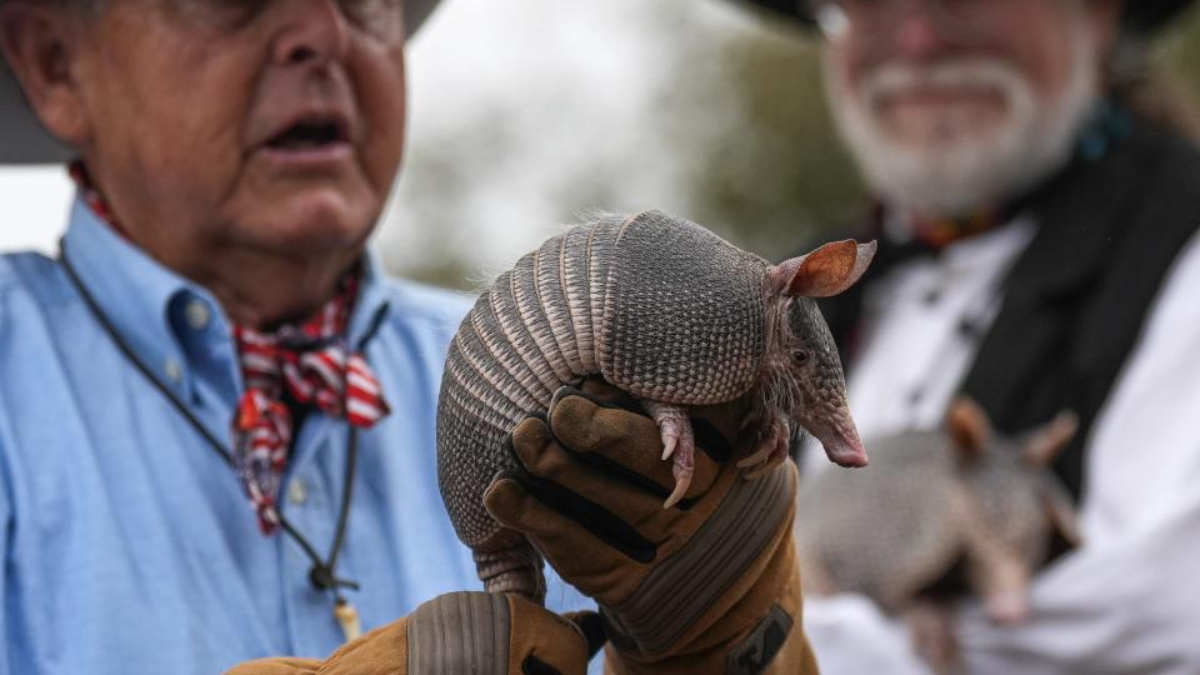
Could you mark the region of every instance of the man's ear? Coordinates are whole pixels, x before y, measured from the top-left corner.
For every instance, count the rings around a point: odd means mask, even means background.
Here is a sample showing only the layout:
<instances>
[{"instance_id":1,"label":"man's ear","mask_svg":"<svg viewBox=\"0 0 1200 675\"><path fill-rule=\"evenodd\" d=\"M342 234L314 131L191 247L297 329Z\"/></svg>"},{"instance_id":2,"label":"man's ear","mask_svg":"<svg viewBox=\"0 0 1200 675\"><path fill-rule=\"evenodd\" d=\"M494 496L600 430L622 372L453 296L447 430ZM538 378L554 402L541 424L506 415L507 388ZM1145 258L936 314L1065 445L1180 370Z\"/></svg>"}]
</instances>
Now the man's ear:
<instances>
[{"instance_id":1,"label":"man's ear","mask_svg":"<svg viewBox=\"0 0 1200 675\"><path fill-rule=\"evenodd\" d=\"M47 130L64 142L75 147L82 146L89 132L74 61L83 32L80 11L66 3L48 3L29 0L3 0L0 4L0 49L21 86L26 99Z\"/></svg>"}]
</instances>

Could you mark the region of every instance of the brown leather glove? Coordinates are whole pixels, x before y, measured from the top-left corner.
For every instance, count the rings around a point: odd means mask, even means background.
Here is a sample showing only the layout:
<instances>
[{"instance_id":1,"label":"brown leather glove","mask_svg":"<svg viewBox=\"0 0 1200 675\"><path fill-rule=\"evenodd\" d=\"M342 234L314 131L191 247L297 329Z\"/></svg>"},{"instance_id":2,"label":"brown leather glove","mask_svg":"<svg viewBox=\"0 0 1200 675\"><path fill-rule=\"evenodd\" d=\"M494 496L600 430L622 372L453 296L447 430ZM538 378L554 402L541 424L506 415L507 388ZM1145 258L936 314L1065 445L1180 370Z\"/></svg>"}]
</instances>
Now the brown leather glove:
<instances>
[{"instance_id":1,"label":"brown leather glove","mask_svg":"<svg viewBox=\"0 0 1200 675\"><path fill-rule=\"evenodd\" d=\"M226 673L232 675L455 675L466 673L481 675L584 675L590 657L603 642L595 613L581 613L568 620L520 597L474 592L449 593L425 603L405 618L371 632L345 645L325 661L290 658L260 660L244 664Z\"/></svg>"},{"instance_id":2,"label":"brown leather glove","mask_svg":"<svg viewBox=\"0 0 1200 675\"><path fill-rule=\"evenodd\" d=\"M707 419L692 419L698 447L693 481L683 501L668 510L662 507L674 484L670 462L660 461L662 445L658 428L630 399L594 378L578 388L566 386L555 395L546 420L532 416L516 426L510 446L524 469L501 476L490 486L484 500L493 517L506 526L526 534L563 579L598 601L611 644L608 654L608 670L619 673L816 673L816 665L800 624L800 581L791 532L797 478L794 464L789 461L752 482L736 468L731 443L738 413L728 406L704 410Z\"/></svg>"}]
</instances>

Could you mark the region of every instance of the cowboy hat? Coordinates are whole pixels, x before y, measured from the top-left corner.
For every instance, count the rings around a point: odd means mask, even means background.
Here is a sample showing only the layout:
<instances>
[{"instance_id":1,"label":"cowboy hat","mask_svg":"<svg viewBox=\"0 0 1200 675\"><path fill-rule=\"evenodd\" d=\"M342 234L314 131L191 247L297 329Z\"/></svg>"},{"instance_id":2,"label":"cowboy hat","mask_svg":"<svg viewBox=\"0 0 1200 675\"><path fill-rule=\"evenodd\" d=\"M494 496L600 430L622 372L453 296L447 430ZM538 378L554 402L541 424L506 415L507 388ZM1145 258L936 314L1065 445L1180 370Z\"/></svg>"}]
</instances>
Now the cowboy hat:
<instances>
[{"instance_id":1,"label":"cowboy hat","mask_svg":"<svg viewBox=\"0 0 1200 675\"><path fill-rule=\"evenodd\" d=\"M1166 24L1180 12L1192 3L1192 0L1126 0L1123 20L1130 29L1143 33L1149 33ZM816 21L811 12L812 0L744 0L753 4L783 13L797 19L803 23L815 27Z\"/></svg>"},{"instance_id":2,"label":"cowboy hat","mask_svg":"<svg viewBox=\"0 0 1200 675\"><path fill-rule=\"evenodd\" d=\"M52 138L43 128L32 111L26 103L19 84L9 69L4 57L0 54L0 164L45 163L62 162L70 160L74 154L72 150ZM413 35L441 0L405 0L405 15L409 37Z\"/></svg>"}]
</instances>

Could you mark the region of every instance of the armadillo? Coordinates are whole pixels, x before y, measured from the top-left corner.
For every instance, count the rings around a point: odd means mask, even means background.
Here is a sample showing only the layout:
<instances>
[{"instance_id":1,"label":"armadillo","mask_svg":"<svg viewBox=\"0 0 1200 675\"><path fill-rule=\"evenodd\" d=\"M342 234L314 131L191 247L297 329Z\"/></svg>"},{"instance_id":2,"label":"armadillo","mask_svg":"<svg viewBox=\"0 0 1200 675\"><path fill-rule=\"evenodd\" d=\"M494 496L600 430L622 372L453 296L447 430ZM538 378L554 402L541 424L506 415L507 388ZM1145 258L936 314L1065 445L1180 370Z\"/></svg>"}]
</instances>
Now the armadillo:
<instances>
[{"instance_id":1,"label":"armadillo","mask_svg":"<svg viewBox=\"0 0 1200 675\"><path fill-rule=\"evenodd\" d=\"M874 243L838 242L775 266L732 245L699 225L654 210L630 215L603 215L548 240L483 291L450 345L439 403L437 425L440 490L459 538L472 549L487 591L516 592L539 600L543 585L540 557L522 535L499 526L486 511L482 495L497 474L515 466L503 440L522 418L547 408L555 391L564 384L594 373L639 399L658 425L664 444L663 460L672 459L676 487L663 506L670 509L684 495L692 476L694 444L686 407L744 400L749 411L744 424L756 434L752 452L738 464L754 476L785 459L793 425L802 425L821 440L831 460L845 466L865 466L866 457L847 406L842 366L828 330L812 298L839 293L861 277L875 252Z\"/></svg>"},{"instance_id":2,"label":"armadillo","mask_svg":"<svg viewBox=\"0 0 1200 675\"><path fill-rule=\"evenodd\" d=\"M946 430L916 431L870 439L873 461L870 471L853 473L820 471L802 481L794 528L807 592L855 592L871 598L886 612L902 614L919 602L945 605L946 600L971 592L983 599L985 611L995 622L1017 623L1027 612L1026 590L1030 576L1045 561L1052 542L1062 546L1079 542L1072 503L1064 487L1046 466L1074 434L1077 419L1067 411L1041 427L1017 437L995 435L982 409L967 398L956 399L948 412Z\"/></svg>"}]
</instances>

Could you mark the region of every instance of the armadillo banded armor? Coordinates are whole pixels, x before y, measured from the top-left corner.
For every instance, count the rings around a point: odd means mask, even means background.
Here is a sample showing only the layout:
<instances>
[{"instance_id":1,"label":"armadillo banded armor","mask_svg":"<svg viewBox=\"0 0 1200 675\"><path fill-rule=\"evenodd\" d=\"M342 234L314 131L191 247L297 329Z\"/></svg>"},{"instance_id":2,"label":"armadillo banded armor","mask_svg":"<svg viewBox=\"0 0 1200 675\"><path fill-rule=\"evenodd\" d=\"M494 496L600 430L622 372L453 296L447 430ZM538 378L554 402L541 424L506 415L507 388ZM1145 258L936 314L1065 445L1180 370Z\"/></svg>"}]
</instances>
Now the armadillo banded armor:
<instances>
[{"instance_id":1,"label":"armadillo banded armor","mask_svg":"<svg viewBox=\"0 0 1200 675\"><path fill-rule=\"evenodd\" d=\"M976 587L986 582L979 557L983 553L995 558L997 549L1015 557L1028 573L1038 568L1048 556L1056 504L1069 504L1064 487L1045 469L1030 466L1017 442L1003 437L971 459L963 460L942 431L906 432L874 439L871 472L819 472L807 481L798 498L795 525L796 540L802 567L827 579L837 590L867 595L889 612L900 612L928 590L937 587L943 594L952 589L953 571L965 568ZM988 539L994 548L972 552L967 534ZM835 499L839 507L828 508Z\"/></svg>"},{"instance_id":2,"label":"armadillo banded armor","mask_svg":"<svg viewBox=\"0 0 1200 675\"><path fill-rule=\"evenodd\" d=\"M678 404L708 404L731 400L750 389L766 350L763 279L767 265L762 259L734 247L699 226L682 223L656 211L638 217L621 233L607 282L605 309L598 348L601 372L607 380L640 397Z\"/></svg>"},{"instance_id":3,"label":"armadillo banded armor","mask_svg":"<svg viewBox=\"0 0 1200 675\"><path fill-rule=\"evenodd\" d=\"M695 224L652 211L630 217L605 216L574 228L527 255L482 294L462 324L449 350L438 414L439 483L458 536L477 552L521 544L515 533L504 533L484 509L482 495L497 473L513 466L503 443L506 435L528 414L546 409L556 388L580 376L600 373L610 382L640 397L676 404L713 404L737 398L752 387L766 350L765 311L762 287L766 261L736 248Z\"/></svg>"},{"instance_id":4,"label":"armadillo banded armor","mask_svg":"<svg viewBox=\"0 0 1200 675\"><path fill-rule=\"evenodd\" d=\"M924 586L933 582L954 563L957 542L952 514L946 514L946 505L953 503L954 456L944 451L945 439L939 432L912 432L888 438L886 451L873 451L872 470L861 472L819 472L799 492L795 525L797 544L803 562L817 561L839 589L852 590L876 599L890 612L900 609L900 603L911 598Z\"/></svg>"}]
</instances>

